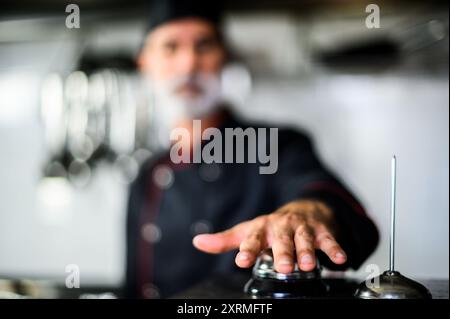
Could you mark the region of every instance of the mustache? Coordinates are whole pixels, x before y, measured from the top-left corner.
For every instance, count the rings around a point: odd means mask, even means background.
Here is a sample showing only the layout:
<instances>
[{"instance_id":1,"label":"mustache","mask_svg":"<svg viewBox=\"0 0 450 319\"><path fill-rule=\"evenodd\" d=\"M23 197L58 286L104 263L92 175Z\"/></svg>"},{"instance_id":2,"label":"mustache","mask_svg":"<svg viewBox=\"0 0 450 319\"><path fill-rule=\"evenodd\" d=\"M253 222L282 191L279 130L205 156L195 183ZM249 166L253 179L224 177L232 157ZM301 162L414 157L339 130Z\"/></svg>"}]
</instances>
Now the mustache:
<instances>
[{"instance_id":1,"label":"mustache","mask_svg":"<svg viewBox=\"0 0 450 319\"><path fill-rule=\"evenodd\" d=\"M165 83L170 92L178 92L186 88L197 91L200 93L204 92L207 88L213 76L201 74L194 74L192 75L180 76L169 80Z\"/></svg>"}]
</instances>

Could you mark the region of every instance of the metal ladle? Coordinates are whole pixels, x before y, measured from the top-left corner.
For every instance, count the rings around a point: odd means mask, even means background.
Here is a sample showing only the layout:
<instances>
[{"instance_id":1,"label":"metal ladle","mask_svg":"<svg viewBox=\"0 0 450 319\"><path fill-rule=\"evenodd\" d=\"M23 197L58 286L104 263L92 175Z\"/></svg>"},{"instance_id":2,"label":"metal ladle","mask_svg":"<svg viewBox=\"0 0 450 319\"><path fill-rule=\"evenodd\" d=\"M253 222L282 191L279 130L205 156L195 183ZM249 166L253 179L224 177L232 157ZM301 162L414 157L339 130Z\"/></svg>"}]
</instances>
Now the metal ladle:
<instances>
[{"instance_id":1,"label":"metal ladle","mask_svg":"<svg viewBox=\"0 0 450 319\"><path fill-rule=\"evenodd\" d=\"M401 273L395 270L395 228L396 206L396 181L397 161L396 156L393 156L391 166L391 214L390 237L390 247L389 270L387 270L374 279L374 284L369 284L365 281L361 283L355 293L355 298L366 299L428 299L432 297L430 293L425 286L400 274Z\"/></svg>"}]
</instances>

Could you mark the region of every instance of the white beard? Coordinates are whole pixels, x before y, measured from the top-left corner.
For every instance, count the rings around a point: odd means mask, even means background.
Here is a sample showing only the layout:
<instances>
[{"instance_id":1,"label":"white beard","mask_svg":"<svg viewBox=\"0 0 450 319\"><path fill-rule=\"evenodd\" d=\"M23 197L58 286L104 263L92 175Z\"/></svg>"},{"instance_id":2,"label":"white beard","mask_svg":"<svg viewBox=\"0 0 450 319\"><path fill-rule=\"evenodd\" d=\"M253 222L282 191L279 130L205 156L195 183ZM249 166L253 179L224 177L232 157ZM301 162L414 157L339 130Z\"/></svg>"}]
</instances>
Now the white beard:
<instances>
[{"instance_id":1,"label":"white beard","mask_svg":"<svg viewBox=\"0 0 450 319\"><path fill-rule=\"evenodd\" d=\"M184 77L162 82L153 82L154 86L154 121L157 137L160 145L166 148L170 146L170 133L177 125L181 121L201 119L216 111L222 101L221 86L220 80L218 76L201 74L193 77ZM191 81L200 88L201 92L197 97L182 97L176 94L176 90L182 85Z\"/></svg>"}]
</instances>

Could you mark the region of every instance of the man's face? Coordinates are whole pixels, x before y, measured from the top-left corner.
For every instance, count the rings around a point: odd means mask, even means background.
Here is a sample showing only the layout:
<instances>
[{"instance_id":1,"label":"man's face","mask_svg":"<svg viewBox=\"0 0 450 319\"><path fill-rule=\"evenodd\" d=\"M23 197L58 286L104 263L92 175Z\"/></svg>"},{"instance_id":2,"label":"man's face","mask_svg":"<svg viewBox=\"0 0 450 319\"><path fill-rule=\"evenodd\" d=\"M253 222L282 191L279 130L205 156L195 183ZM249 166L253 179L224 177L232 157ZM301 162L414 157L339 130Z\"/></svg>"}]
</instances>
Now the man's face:
<instances>
[{"instance_id":1,"label":"man's face","mask_svg":"<svg viewBox=\"0 0 450 319\"><path fill-rule=\"evenodd\" d=\"M224 62L224 49L217 36L216 30L212 24L204 20L195 18L188 18L167 23L157 28L148 35L143 49L138 59L139 69L152 80L157 87L164 87L179 98L185 100L195 99L207 93L208 80L217 79Z\"/></svg>"}]
</instances>

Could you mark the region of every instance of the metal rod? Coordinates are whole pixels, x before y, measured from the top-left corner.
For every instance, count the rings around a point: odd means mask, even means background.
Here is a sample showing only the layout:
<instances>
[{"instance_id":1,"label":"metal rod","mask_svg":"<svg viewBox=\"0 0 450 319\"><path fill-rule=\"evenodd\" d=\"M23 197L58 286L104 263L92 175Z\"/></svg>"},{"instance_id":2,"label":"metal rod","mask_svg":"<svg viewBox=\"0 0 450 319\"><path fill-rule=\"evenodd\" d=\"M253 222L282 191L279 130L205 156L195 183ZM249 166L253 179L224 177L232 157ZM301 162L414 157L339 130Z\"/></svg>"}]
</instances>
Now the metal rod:
<instances>
[{"instance_id":1,"label":"metal rod","mask_svg":"<svg viewBox=\"0 0 450 319\"><path fill-rule=\"evenodd\" d=\"M395 269L395 229L396 207L396 186L397 164L397 160L395 155L394 155L391 162L391 214L390 237L390 252L389 269L392 273Z\"/></svg>"}]
</instances>

